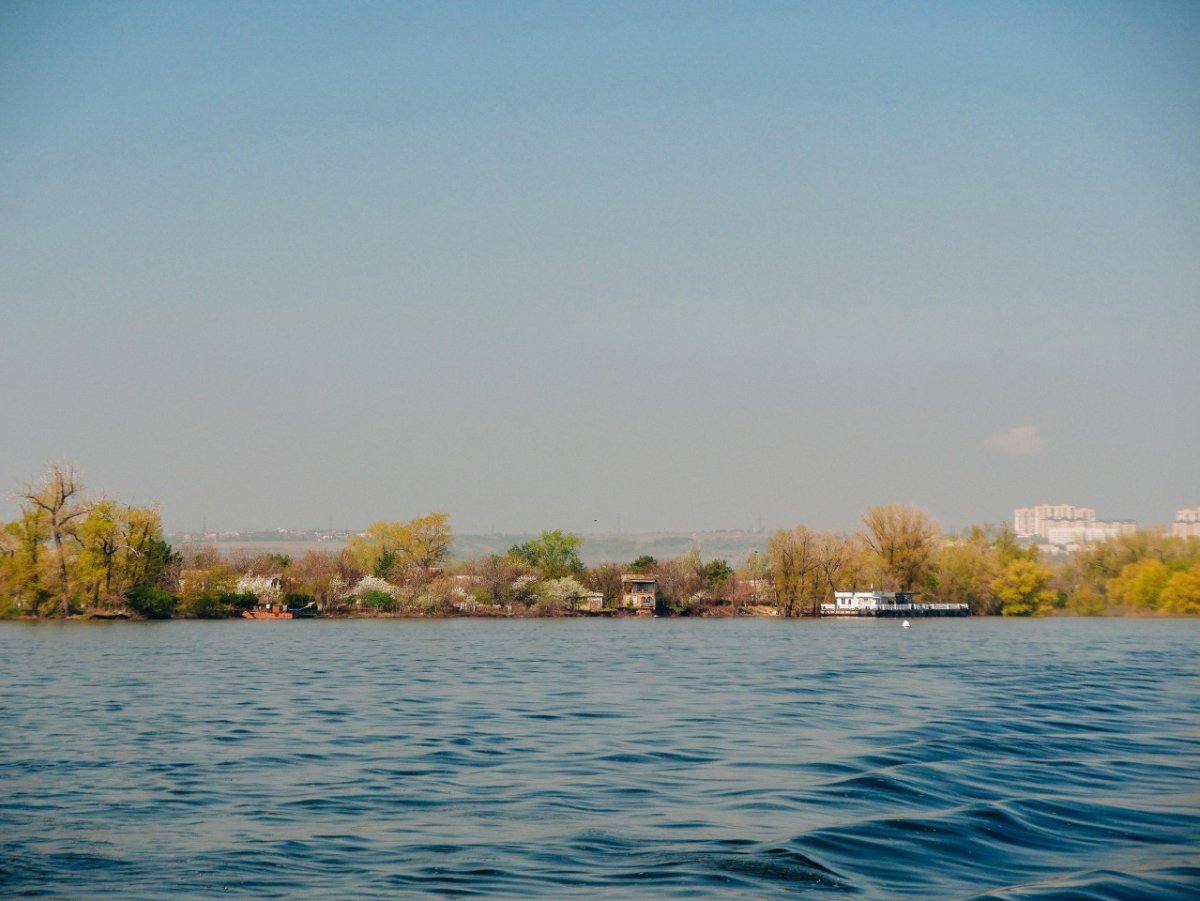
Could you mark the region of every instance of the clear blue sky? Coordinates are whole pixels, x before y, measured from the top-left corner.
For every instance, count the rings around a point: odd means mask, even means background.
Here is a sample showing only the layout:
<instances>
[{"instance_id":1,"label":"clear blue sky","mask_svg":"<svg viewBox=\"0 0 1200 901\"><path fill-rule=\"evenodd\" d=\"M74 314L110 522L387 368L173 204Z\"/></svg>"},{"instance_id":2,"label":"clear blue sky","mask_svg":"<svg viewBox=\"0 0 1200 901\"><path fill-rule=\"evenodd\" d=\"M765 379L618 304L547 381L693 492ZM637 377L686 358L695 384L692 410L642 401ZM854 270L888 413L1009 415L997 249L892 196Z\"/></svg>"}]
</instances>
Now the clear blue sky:
<instances>
[{"instance_id":1,"label":"clear blue sky","mask_svg":"<svg viewBox=\"0 0 1200 901\"><path fill-rule=\"evenodd\" d=\"M1200 502L1200 5L1193 3L66 3L0 3L0 489L14 489L53 458L75 462L94 491L161 505L168 529L345 526L446 510L459 532L536 530L631 531L766 526L853 527L869 505L915 502L950 528L1008 518L1014 505L1067 501L1149 524Z\"/></svg>"}]
</instances>

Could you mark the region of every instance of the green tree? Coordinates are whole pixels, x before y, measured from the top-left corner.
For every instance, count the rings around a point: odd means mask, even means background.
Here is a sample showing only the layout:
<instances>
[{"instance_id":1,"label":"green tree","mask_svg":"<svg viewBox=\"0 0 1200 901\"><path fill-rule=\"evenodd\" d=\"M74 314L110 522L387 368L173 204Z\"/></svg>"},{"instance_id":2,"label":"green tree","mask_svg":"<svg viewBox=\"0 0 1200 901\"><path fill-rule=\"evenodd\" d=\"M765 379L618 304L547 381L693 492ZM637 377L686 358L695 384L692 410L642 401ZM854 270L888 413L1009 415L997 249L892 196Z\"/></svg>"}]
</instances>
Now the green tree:
<instances>
[{"instance_id":1,"label":"green tree","mask_svg":"<svg viewBox=\"0 0 1200 901\"><path fill-rule=\"evenodd\" d=\"M580 574L584 568L578 553L584 541L580 536L565 533L560 530L544 531L537 537L519 545L514 545L509 551L510 557L535 569L546 579L556 579Z\"/></svg>"},{"instance_id":2,"label":"green tree","mask_svg":"<svg viewBox=\"0 0 1200 901\"><path fill-rule=\"evenodd\" d=\"M730 582L734 575L734 571L725 559L717 559L711 561L703 567L705 589L716 596L721 596L727 592Z\"/></svg>"},{"instance_id":3,"label":"green tree","mask_svg":"<svg viewBox=\"0 0 1200 901\"><path fill-rule=\"evenodd\" d=\"M129 608L134 612L147 619L167 619L171 617L178 604L178 598L163 589L145 584L139 584L132 587L126 594L125 600Z\"/></svg>"},{"instance_id":4,"label":"green tree","mask_svg":"<svg viewBox=\"0 0 1200 901\"><path fill-rule=\"evenodd\" d=\"M652 556L644 554L636 558L629 566L629 572L640 574L644 574L652 570L658 561Z\"/></svg>"}]
</instances>

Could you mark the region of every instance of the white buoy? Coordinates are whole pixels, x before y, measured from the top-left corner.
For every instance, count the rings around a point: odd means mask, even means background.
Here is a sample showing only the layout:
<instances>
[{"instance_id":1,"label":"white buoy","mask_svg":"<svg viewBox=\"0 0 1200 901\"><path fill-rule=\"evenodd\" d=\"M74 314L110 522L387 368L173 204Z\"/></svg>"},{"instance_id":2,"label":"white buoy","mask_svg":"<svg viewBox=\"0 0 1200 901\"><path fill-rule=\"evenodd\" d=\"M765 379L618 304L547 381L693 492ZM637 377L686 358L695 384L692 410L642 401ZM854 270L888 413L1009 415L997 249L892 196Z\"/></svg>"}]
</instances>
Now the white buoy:
<instances>
[{"instance_id":1,"label":"white buoy","mask_svg":"<svg viewBox=\"0 0 1200 901\"><path fill-rule=\"evenodd\" d=\"M911 628L911 623L906 619L905 619L902 624L902 628Z\"/></svg>"}]
</instances>

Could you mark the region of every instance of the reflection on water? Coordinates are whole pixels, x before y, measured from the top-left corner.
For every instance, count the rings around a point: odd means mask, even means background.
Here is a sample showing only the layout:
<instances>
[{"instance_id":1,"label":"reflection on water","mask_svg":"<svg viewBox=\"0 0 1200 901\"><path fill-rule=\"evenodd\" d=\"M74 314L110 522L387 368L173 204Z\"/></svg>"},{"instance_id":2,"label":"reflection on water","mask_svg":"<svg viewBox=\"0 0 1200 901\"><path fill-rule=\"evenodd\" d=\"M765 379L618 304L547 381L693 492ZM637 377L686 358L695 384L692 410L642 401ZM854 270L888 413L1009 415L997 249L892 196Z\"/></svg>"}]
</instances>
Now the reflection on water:
<instances>
[{"instance_id":1,"label":"reflection on water","mask_svg":"<svg viewBox=\"0 0 1200 901\"><path fill-rule=\"evenodd\" d=\"M219 894L264 898L525 897L760 897L850 893L866 898L1177 898L1200 890L1200 621L1016 621L976 619L914 622L716 621L367 621L0 625L0 895L56 898L209 898Z\"/></svg>"}]
</instances>

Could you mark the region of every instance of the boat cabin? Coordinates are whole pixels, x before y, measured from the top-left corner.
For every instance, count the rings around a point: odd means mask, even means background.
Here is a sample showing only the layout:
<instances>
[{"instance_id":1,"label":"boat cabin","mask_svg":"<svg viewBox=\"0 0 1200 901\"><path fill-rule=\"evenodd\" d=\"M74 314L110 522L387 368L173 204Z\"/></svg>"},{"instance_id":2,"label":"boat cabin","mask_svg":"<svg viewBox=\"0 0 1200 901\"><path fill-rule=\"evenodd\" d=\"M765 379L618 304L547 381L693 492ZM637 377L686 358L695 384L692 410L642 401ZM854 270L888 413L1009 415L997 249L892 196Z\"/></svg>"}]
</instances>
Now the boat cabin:
<instances>
[{"instance_id":1,"label":"boat cabin","mask_svg":"<svg viewBox=\"0 0 1200 901\"><path fill-rule=\"evenodd\" d=\"M912 605L916 592L895 592L873 591L858 592L852 591L835 591L835 602L833 606L835 610L859 611L864 610L891 609L900 605Z\"/></svg>"}]
</instances>

